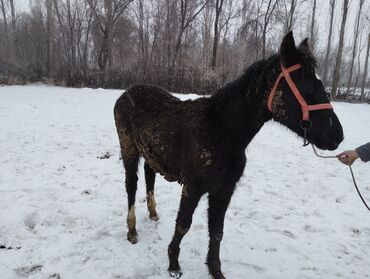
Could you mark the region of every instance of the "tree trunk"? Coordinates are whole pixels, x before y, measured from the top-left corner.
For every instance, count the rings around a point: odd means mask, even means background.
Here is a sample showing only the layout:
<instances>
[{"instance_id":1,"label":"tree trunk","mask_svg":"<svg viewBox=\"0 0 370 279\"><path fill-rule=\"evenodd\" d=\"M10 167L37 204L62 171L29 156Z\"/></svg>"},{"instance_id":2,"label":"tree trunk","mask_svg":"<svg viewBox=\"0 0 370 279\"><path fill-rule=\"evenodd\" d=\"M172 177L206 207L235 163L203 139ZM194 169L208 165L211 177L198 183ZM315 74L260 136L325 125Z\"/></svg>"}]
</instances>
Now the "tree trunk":
<instances>
[{"instance_id":1,"label":"tree trunk","mask_svg":"<svg viewBox=\"0 0 370 279\"><path fill-rule=\"evenodd\" d=\"M98 65L100 70L103 75L104 80L105 78L105 73L109 59L111 42L110 43L112 29L113 25L112 0L104 0L104 5L106 13L105 16L105 25L103 29L103 34L102 41L98 56Z\"/></svg>"},{"instance_id":2,"label":"tree trunk","mask_svg":"<svg viewBox=\"0 0 370 279\"><path fill-rule=\"evenodd\" d=\"M209 50L211 38L212 20L212 8L210 4L207 4L205 11L204 19L204 23L202 28L203 30L203 34L202 55L202 72L205 72L207 68L208 70L209 64Z\"/></svg>"},{"instance_id":3,"label":"tree trunk","mask_svg":"<svg viewBox=\"0 0 370 279\"><path fill-rule=\"evenodd\" d=\"M8 25L6 13L5 7L4 0L0 0L1 5L1 9L3 17L4 24L5 40L5 44L6 52L5 56L8 61L9 55L9 38Z\"/></svg>"},{"instance_id":4,"label":"tree trunk","mask_svg":"<svg viewBox=\"0 0 370 279\"><path fill-rule=\"evenodd\" d=\"M286 22L285 33L284 35L290 31L292 31L294 18L295 9L297 4L297 0L291 0L290 9L287 21Z\"/></svg>"},{"instance_id":5,"label":"tree trunk","mask_svg":"<svg viewBox=\"0 0 370 279\"><path fill-rule=\"evenodd\" d=\"M169 88L171 88L172 84L174 83L175 77L175 71L173 63L173 36L176 24L176 16L177 0L173 1L174 0L166 0L166 7L167 11L166 20L166 32L165 36L166 40L166 49L167 71L167 83Z\"/></svg>"},{"instance_id":6,"label":"tree trunk","mask_svg":"<svg viewBox=\"0 0 370 279\"><path fill-rule=\"evenodd\" d=\"M314 50L315 46L315 41L316 41L314 37L315 22L316 6L316 0L313 0L312 19L311 17L310 37L310 46L312 51Z\"/></svg>"},{"instance_id":7,"label":"tree trunk","mask_svg":"<svg viewBox=\"0 0 370 279\"><path fill-rule=\"evenodd\" d=\"M329 34L327 43L326 52L324 60L323 69L323 79L322 79L324 86L327 86L328 83L327 79L328 75L329 58L331 47L331 41L333 28L333 24L335 7L335 0L331 0L330 3L330 21Z\"/></svg>"},{"instance_id":8,"label":"tree trunk","mask_svg":"<svg viewBox=\"0 0 370 279\"><path fill-rule=\"evenodd\" d=\"M370 51L370 34L369 32L368 37L367 47L366 56L364 70L362 78L361 89L361 101L363 101L365 93L365 87L368 70L368 66Z\"/></svg>"},{"instance_id":9,"label":"tree trunk","mask_svg":"<svg viewBox=\"0 0 370 279\"><path fill-rule=\"evenodd\" d=\"M340 69L342 60L342 56L344 44L344 36L346 21L347 20L348 8L349 0L344 0L343 5L343 15L341 25L340 33L338 50L336 58L336 62L334 70L334 74L331 93L331 96L334 100L337 96L337 92L339 81Z\"/></svg>"},{"instance_id":10,"label":"tree trunk","mask_svg":"<svg viewBox=\"0 0 370 279\"><path fill-rule=\"evenodd\" d=\"M147 71L147 62L148 64L147 49L145 36L144 25L144 20L145 22L144 15L144 1L142 0L138 0L140 1L137 1L138 14L137 18L138 22L138 38L139 48L138 46L139 52L139 62L141 66L141 71L140 75L142 79L146 79Z\"/></svg>"},{"instance_id":11,"label":"tree trunk","mask_svg":"<svg viewBox=\"0 0 370 279\"><path fill-rule=\"evenodd\" d=\"M271 19L271 17L277 5L278 1L279 0L274 0L274 4L273 2L272 4L273 0L269 0L264 17L263 21L263 25L262 30L263 28L262 35L262 58L265 59L266 55L266 39L267 29ZM257 31L258 33L258 28L256 25L256 37L258 37Z\"/></svg>"},{"instance_id":12,"label":"tree trunk","mask_svg":"<svg viewBox=\"0 0 370 279\"><path fill-rule=\"evenodd\" d=\"M69 65L70 71L69 75L70 79L70 81L69 79L70 85L74 86L75 81L76 65L76 58L75 33L74 26L75 20L76 19L72 18L72 14L70 0L67 0L66 4L67 6L67 10L68 26L69 32L68 36L69 50L70 53L69 58Z\"/></svg>"},{"instance_id":13,"label":"tree trunk","mask_svg":"<svg viewBox=\"0 0 370 279\"><path fill-rule=\"evenodd\" d=\"M263 28L262 35L262 59L265 59L266 57L266 36L267 30L266 32L267 25L265 24Z\"/></svg>"},{"instance_id":14,"label":"tree trunk","mask_svg":"<svg viewBox=\"0 0 370 279\"><path fill-rule=\"evenodd\" d=\"M220 14L221 14L224 1L225 0L216 0L215 14L214 31L214 36L212 50L212 55L211 66L212 70L215 70L217 63L217 57L219 38L219 24Z\"/></svg>"},{"instance_id":15,"label":"tree trunk","mask_svg":"<svg viewBox=\"0 0 370 279\"><path fill-rule=\"evenodd\" d=\"M11 53L11 59L14 63L17 56L18 42L17 43L16 28L16 20L15 11L14 0L9 0L11 12L11 17L12 35L12 39L11 44L12 42Z\"/></svg>"},{"instance_id":16,"label":"tree trunk","mask_svg":"<svg viewBox=\"0 0 370 279\"><path fill-rule=\"evenodd\" d=\"M46 55L46 74L47 78L50 78L51 66L51 59L52 39L52 34L53 36L52 27L53 23L52 6L52 1L50 0L46 0L45 4L46 6L46 14L47 12L46 25L47 36L46 41L47 48Z\"/></svg>"},{"instance_id":17,"label":"tree trunk","mask_svg":"<svg viewBox=\"0 0 370 279\"><path fill-rule=\"evenodd\" d=\"M357 49L357 44L359 32L359 28L361 15L362 5L363 7L364 0L360 0L358 12L357 17L356 25L355 27L354 42L352 50L352 54L350 66L348 83L347 84L347 89L346 94L350 93L349 92L352 80L353 69L355 57L356 57Z\"/></svg>"},{"instance_id":18,"label":"tree trunk","mask_svg":"<svg viewBox=\"0 0 370 279\"><path fill-rule=\"evenodd\" d=\"M83 49L83 64L82 66L85 83L87 81L88 71L88 61L89 43L89 37L92 24L93 12L91 11L90 10L87 23L87 27ZM89 11L85 12L88 13L88 12Z\"/></svg>"}]
</instances>

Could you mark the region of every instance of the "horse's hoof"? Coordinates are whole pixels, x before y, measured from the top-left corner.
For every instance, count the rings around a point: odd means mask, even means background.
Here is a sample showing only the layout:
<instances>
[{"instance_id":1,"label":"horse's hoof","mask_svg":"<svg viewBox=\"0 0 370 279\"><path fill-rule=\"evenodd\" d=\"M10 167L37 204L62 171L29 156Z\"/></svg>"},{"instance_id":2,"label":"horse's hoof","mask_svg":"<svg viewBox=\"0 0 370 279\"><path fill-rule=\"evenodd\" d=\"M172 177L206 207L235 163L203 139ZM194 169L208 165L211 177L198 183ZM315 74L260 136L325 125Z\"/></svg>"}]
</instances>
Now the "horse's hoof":
<instances>
[{"instance_id":1,"label":"horse's hoof","mask_svg":"<svg viewBox=\"0 0 370 279\"><path fill-rule=\"evenodd\" d=\"M159 221L159 219L158 215L150 215L149 217L152 221L157 222Z\"/></svg>"},{"instance_id":2,"label":"horse's hoof","mask_svg":"<svg viewBox=\"0 0 370 279\"><path fill-rule=\"evenodd\" d=\"M138 235L136 231L137 230L130 230L127 234L127 238L130 243L132 244L136 244L138 241Z\"/></svg>"},{"instance_id":3,"label":"horse's hoof","mask_svg":"<svg viewBox=\"0 0 370 279\"><path fill-rule=\"evenodd\" d=\"M218 272L211 273L212 278L215 279L226 279L222 273L221 271L216 271Z\"/></svg>"},{"instance_id":4,"label":"horse's hoof","mask_svg":"<svg viewBox=\"0 0 370 279\"><path fill-rule=\"evenodd\" d=\"M169 275L170 273L171 278L181 278L181 277L183 274L181 270L181 269L177 270L169 270Z\"/></svg>"}]
</instances>

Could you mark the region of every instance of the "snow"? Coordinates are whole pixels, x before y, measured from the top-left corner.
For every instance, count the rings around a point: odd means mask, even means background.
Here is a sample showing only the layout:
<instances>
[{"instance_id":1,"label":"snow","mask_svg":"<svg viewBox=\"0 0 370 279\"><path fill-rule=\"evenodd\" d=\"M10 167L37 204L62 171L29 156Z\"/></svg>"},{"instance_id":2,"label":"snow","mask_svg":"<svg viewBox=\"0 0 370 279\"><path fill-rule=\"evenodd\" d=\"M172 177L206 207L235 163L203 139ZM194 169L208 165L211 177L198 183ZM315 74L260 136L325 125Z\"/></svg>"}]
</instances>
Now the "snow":
<instances>
[{"instance_id":1,"label":"snow","mask_svg":"<svg viewBox=\"0 0 370 279\"><path fill-rule=\"evenodd\" d=\"M181 190L177 183L169 183L157 174L156 189L157 208L161 219L156 223L149 220L146 207L143 168L141 161L136 207L137 224L139 243L132 246L126 239L126 224L127 204L123 170L112 111L115 101L122 92L118 90L71 89L36 85L0 87L0 278L97 278L152 279L167 278L167 247L173 234ZM302 147L302 141L282 126L269 121L246 150L248 161L244 174L239 182L226 216L224 239L220 248L224 274L228 278L368 278L370 274L369 264L370 244L370 216L358 197L352 184L348 168L335 160L323 160L315 157L311 149ZM204 263L207 250L207 198L203 197L195 213L192 228L182 242L180 260L185 279L208 278L208 271ZM338 151L350 149L369 141L370 106L365 104L334 103L335 109L343 125L346 137ZM356 161L354 168L359 185L366 199L370 202L370 165Z\"/></svg>"}]
</instances>

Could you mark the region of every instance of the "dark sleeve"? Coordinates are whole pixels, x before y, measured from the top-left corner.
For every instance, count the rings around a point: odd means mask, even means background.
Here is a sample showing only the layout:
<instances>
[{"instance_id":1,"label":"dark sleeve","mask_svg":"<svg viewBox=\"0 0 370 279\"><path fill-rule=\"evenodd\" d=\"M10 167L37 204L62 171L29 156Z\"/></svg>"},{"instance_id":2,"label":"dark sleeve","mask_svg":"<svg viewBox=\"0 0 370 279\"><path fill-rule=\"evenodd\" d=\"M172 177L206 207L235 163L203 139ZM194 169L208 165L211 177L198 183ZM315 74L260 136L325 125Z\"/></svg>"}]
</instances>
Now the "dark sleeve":
<instances>
[{"instance_id":1,"label":"dark sleeve","mask_svg":"<svg viewBox=\"0 0 370 279\"><path fill-rule=\"evenodd\" d=\"M357 148L356 147L356 152L357 152L362 161L366 162L370 161L370 142L368 143L363 145Z\"/></svg>"}]
</instances>

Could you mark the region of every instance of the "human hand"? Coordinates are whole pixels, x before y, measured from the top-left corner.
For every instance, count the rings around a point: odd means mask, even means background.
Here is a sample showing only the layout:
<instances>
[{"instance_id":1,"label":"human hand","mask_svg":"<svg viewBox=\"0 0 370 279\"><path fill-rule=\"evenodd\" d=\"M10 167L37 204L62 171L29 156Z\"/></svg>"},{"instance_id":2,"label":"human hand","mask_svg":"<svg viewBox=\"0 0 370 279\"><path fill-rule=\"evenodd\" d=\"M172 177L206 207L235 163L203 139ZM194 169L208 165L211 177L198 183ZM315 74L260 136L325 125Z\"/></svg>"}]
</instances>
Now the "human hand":
<instances>
[{"instance_id":1,"label":"human hand","mask_svg":"<svg viewBox=\"0 0 370 279\"><path fill-rule=\"evenodd\" d=\"M344 164L349 165L349 166L353 164L354 161L359 158L359 157L358 153L354 150L348 150L343 152L338 155L337 156L338 160Z\"/></svg>"}]
</instances>

